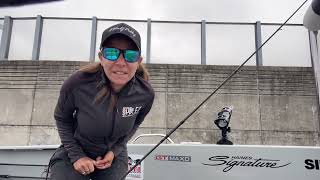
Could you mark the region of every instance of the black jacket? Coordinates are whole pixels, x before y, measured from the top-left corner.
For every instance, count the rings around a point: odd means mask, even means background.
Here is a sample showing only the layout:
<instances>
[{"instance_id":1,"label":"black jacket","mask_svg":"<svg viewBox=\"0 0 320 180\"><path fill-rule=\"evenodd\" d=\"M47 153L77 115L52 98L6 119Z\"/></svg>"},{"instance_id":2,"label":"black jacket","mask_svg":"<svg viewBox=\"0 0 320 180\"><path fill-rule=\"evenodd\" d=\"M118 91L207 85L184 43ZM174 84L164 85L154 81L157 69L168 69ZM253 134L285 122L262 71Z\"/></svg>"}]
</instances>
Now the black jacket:
<instances>
[{"instance_id":1,"label":"black jacket","mask_svg":"<svg viewBox=\"0 0 320 180\"><path fill-rule=\"evenodd\" d=\"M154 98L154 92L150 84L139 76L135 75L120 92L115 95L119 98L114 109L109 108L110 96L106 96L99 104L94 102L96 96L100 89L99 84L106 84L108 80L102 68L96 73L89 73L78 71L70 76L62 85L59 98L55 110L54 115L60 138L63 145L68 152L68 155L72 163L82 157L88 156L94 159L99 156L104 156L109 150L113 151L116 157L124 150L126 150L126 145L129 139L131 138L150 110L152 106Z\"/></svg>"}]
</instances>

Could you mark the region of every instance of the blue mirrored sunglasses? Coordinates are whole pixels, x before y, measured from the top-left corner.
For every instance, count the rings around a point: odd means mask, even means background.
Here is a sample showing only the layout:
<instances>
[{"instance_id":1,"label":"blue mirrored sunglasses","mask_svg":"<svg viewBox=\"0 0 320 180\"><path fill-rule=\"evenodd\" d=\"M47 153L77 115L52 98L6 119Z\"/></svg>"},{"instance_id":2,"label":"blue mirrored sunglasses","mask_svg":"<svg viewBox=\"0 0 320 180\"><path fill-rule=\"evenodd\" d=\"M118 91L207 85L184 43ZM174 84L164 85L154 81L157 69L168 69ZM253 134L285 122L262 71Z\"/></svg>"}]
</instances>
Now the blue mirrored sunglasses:
<instances>
[{"instance_id":1,"label":"blue mirrored sunglasses","mask_svg":"<svg viewBox=\"0 0 320 180\"><path fill-rule=\"evenodd\" d=\"M123 50L116 48L111 48L107 47L102 49L102 54L105 59L112 61L117 61L117 60L122 52L124 58L127 62L134 63L132 62L137 62L140 56L140 52L136 50L131 50L127 49Z\"/></svg>"}]
</instances>

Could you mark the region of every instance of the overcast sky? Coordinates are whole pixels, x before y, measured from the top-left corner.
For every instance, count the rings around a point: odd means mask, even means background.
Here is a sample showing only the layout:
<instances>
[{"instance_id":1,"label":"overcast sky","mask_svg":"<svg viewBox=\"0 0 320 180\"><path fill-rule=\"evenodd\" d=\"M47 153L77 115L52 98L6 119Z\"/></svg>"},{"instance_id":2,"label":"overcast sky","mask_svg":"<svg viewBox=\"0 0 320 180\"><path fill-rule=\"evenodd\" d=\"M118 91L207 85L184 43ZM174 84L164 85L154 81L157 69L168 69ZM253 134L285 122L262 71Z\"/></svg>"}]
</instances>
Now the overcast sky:
<instances>
[{"instance_id":1,"label":"overcast sky","mask_svg":"<svg viewBox=\"0 0 320 180\"><path fill-rule=\"evenodd\" d=\"M15 17L35 17L39 15L46 17L76 17L89 18L94 17L112 19L128 19L145 20L149 18L153 20L180 21L198 21L205 20L209 22L248 22L252 23L258 21L265 23L275 22L283 23L305 0L112 0L65 0L56 2L7 8L0 8L0 17L8 16ZM201 29L199 24L161 24L153 23L151 37L151 63L159 63L200 64L201 44L200 38ZM44 24L40 54L40 59L51 60L59 59L78 60L87 60L89 56L89 50L91 30L91 21L62 21L46 20ZM207 25L207 64L239 64L255 50L254 31L254 26L239 26ZM310 66L310 60L307 30L303 27L292 28L288 27L278 33L277 37L263 49L264 65L284 65L293 64L299 66ZM10 46L9 59L30 59L32 54L32 47L35 23L34 21L15 21ZM145 56L146 48L146 23L130 23L142 34L142 55ZM304 15L312 0L311 0L288 22L302 24ZM97 43L99 43L102 30L115 22L98 22ZM276 27L268 27L262 26L262 40L266 39L275 31ZM256 61L252 60L247 64L254 65ZM82 35L77 37L73 36L75 32ZM166 53L163 53L162 49L166 49ZM66 48L67 45L74 48Z\"/></svg>"},{"instance_id":2,"label":"overcast sky","mask_svg":"<svg viewBox=\"0 0 320 180\"><path fill-rule=\"evenodd\" d=\"M194 21L200 21L203 19L209 21L247 22L254 22L258 20L265 22L282 22L293 13L298 6L304 2L304 0L111 0L66 0L42 4L7 8L0 8L0 17L7 15L15 17L26 16L33 16L40 15L44 16L73 17L89 17L96 16L100 18L131 19L145 19L150 18L156 20L171 20ZM309 0L308 5L303 8L293 19L290 23L302 23L302 20L304 13L312 0Z\"/></svg>"}]
</instances>

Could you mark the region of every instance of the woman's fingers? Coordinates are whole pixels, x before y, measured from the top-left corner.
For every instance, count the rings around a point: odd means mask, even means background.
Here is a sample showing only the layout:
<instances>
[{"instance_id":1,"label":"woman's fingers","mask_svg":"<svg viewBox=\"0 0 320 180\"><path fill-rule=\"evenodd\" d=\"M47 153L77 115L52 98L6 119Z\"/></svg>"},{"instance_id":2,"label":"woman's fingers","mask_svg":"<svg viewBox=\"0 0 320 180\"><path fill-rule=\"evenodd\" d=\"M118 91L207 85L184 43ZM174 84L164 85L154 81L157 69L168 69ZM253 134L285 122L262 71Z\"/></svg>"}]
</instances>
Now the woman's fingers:
<instances>
[{"instance_id":1,"label":"woman's fingers","mask_svg":"<svg viewBox=\"0 0 320 180\"><path fill-rule=\"evenodd\" d=\"M107 157L106 155L102 160L101 156L98 160L98 157L96 163L98 165L104 164L110 162L110 161Z\"/></svg>"},{"instance_id":2,"label":"woman's fingers","mask_svg":"<svg viewBox=\"0 0 320 180\"><path fill-rule=\"evenodd\" d=\"M94 167L95 161L87 157L85 157L78 159L73 165L75 170L79 172L80 174L85 175L89 174L94 171Z\"/></svg>"},{"instance_id":3,"label":"woman's fingers","mask_svg":"<svg viewBox=\"0 0 320 180\"><path fill-rule=\"evenodd\" d=\"M105 164L98 166L95 167L98 169L105 169L110 167L111 165L111 163L105 163Z\"/></svg>"},{"instance_id":4,"label":"woman's fingers","mask_svg":"<svg viewBox=\"0 0 320 180\"><path fill-rule=\"evenodd\" d=\"M92 173L94 170L94 161L92 160L88 161L87 161L83 164L83 168L86 173L87 174Z\"/></svg>"},{"instance_id":5,"label":"woman's fingers","mask_svg":"<svg viewBox=\"0 0 320 180\"><path fill-rule=\"evenodd\" d=\"M112 164L113 158L114 160L114 155L112 151L110 151L104 156L103 160L100 156L96 159L96 165L95 165L97 169L104 169L109 168Z\"/></svg>"}]
</instances>

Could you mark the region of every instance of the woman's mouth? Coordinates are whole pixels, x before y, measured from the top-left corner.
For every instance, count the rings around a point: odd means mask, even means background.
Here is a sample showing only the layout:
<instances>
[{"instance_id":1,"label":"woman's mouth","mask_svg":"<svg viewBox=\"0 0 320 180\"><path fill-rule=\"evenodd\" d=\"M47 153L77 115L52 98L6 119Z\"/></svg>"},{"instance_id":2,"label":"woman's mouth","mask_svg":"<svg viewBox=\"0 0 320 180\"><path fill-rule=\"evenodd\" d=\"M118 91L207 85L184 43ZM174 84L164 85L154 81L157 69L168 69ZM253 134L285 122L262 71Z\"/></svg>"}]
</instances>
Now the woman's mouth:
<instances>
[{"instance_id":1,"label":"woman's mouth","mask_svg":"<svg viewBox=\"0 0 320 180\"><path fill-rule=\"evenodd\" d=\"M124 75L128 73L121 71L116 71L112 73L119 75Z\"/></svg>"}]
</instances>

